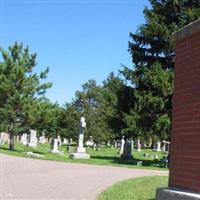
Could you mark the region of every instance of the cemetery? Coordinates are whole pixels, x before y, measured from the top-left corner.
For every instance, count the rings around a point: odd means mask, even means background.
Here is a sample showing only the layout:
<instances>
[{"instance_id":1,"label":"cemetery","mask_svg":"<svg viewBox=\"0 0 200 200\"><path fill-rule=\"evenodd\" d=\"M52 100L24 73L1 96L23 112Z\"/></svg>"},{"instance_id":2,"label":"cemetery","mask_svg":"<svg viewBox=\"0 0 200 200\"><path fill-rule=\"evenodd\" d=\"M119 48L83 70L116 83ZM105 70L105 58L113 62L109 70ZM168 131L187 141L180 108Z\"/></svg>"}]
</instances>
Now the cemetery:
<instances>
[{"instance_id":1,"label":"cemetery","mask_svg":"<svg viewBox=\"0 0 200 200\"><path fill-rule=\"evenodd\" d=\"M0 6L0 21L1 27L0 36L0 199L5 200L13 199L25 200L29 199L76 200L179 200L200 200L200 37L200 0L194 0L97 1L26 1L19 1L17 6L14 1L1 1ZM38 67L38 60L41 65L52 66L44 68ZM30 42L30 48L23 41ZM116 69L116 62L121 64ZM131 17L135 23L132 27ZM126 54L123 52L126 45ZM53 16L51 8L55 12ZM14 37L16 41L12 44Z\"/></svg>"},{"instance_id":2,"label":"cemetery","mask_svg":"<svg viewBox=\"0 0 200 200\"><path fill-rule=\"evenodd\" d=\"M27 157L43 159L50 160L55 160L65 162L82 163L104 165L108 165L125 167L134 168L168 170L166 163L163 159L167 158L168 152L164 151L159 151L152 149L145 148L137 152L136 146L132 151L130 147L127 151L126 146L126 142L124 145L125 149L124 153L121 152L121 148L112 148L111 146L103 145L97 150L89 146L85 146L84 149L83 156L78 158L73 159L72 155L76 154L77 148L75 143L71 145L69 144L63 144L63 142L61 146L58 145L58 139L52 139L51 142L47 142L43 144L39 143L38 142L37 147L33 146L29 146L27 142L25 145L21 142L16 142L15 147L15 151L9 151L8 143L1 144L0 147L1 152L7 154L11 155ZM85 159L85 151L89 155Z\"/></svg>"}]
</instances>

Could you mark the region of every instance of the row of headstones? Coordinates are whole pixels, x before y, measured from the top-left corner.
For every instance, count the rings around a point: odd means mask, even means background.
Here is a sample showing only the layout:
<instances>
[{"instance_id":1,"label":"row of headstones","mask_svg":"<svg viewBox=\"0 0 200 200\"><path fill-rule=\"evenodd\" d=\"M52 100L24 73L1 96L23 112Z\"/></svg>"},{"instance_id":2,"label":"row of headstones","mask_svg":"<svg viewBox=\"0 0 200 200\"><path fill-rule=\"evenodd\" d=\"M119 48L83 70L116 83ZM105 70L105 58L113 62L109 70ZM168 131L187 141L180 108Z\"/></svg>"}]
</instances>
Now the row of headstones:
<instances>
[{"instance_id":1,"label":"row of headstones","mask_svg":"<svg viewBox=\"0 0 200 200\"><path fill-rule=\"evenodd\" d=\"M129 141L130 140L126 140L125 141L124 136L121 141L120 152L119 152L121 156L122 159L132 159L133 157L132 158L132 153L131 153L134 148L134 142L133 140ZM161 149L161 142L159 142L155 143L154 148L155 151L163 151L168 152L169 150L169 142L165 141L163 141L163 146L162 144L163 149ZM140 151L141 151L141 145L140 140L137 140L137 149L135 150Z\"/></svg>"},{"instance_id":2,"label":"row of headstones","mask_svg":"<svg viewBox=\"0 0 200 200\"><path fill-rule=\"evenodd\" d=\"M154 142L153 145L153 150L155 151L159 151L157 152L161 151L168 152L169 150L169 146L170 142L166 141L160 142L159 140L158 142ZM130 143L131 149L134 150L134 146L136 146L137 151L141 151L142 146L147 147L151 148L151 144L147 146L148 145L143 144L143 145L141 144L141 140L139 138L136 142L136 145L135 144L134 140L130 139L132 140L129 140L126 142ZM123 136L122 139L120 142L115 141L114 144L115 145L111 145L110 141L106 142L108 143L103 143L104 146L105 144L109 147L114 148L122 149L123 144L124 146L125 140Z\"/></svg>"},{"instance_id":3,"label":"row of headstones","mask_svg":"<svg viewBox=\"0 0 200 200\"><path fill-rule=\"evenodd\" d=\"M51 137L50 139L46 138L45 137L44 131L42 135L42 136L39 137L39 139L38 141L37 135L35 130L30 130L30 134L25 133L23 134L22 134L21 138L21 142L23 145L27 145L32 147L36 147L37 145L37 143L39 143L43 144L47 142L51 144L51 143L53 139ZM70 140L69 140L65 138L62 143L62 141L60 136L58 136L56 140L58 142L58 146L61 146L63 144L72 144L73 142L73 141L70 137Z\"/></svg>"}]
</instances>

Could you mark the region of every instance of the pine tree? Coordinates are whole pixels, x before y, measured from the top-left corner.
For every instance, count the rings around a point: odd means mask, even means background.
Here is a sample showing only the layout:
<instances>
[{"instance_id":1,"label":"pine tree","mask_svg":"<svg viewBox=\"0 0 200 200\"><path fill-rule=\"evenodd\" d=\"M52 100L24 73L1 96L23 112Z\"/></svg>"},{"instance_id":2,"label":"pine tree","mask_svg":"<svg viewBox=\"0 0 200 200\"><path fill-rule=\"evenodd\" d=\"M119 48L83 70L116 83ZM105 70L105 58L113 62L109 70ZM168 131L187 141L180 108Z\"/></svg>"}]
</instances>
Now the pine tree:
<instances>
[{"instance_id":1,"label":"pine tree","mask_svg":"<svg viewBox=\"0 0 200 200\"><path fill-rule=\"evenodd\" d=\"M18 124L22 124L26 113L28 109L32 109L35 99L39 96L44 94L47 88L51 87L52 83L45 83L41 84L40 81L46 78L49 70L48 68L39 74L34 72L34 68L36 65L36 54L30 54L28 47L24 48L23 45L16 42L14 45L9 47L9 51L7 52L1 48L0 51L2 59L0 63L0 117L0 121L7 129L9 133L10 137L10 143L9 147L12 151L14 148L14 137Z\"/></svg>"},{"instance_id":2,"label":"pine tree","mask_svg":"<svg viewBox=\"0 0 200 200\"><path fill-rule=\"evenodd\" d=\"M200 2L197 0L150 0L151 7L143 9L146 22L140 26L135 34L130 33L131 40L129 43L129 51L132 57L133 69L125 67L122 72L126 79L130 81L134 90L134 96L133 94L134 103L132 106L134 109L131 115L127 116L129 119L132 118L132 124L137 123L139 127L139 129L143 136L153 136L163 139L169 138L170 124L172 104L173 82L173 75L175 55L174 45L171 41L172 33L191 22L194 21L200 17Z\"/></svg>"}]
</instances>

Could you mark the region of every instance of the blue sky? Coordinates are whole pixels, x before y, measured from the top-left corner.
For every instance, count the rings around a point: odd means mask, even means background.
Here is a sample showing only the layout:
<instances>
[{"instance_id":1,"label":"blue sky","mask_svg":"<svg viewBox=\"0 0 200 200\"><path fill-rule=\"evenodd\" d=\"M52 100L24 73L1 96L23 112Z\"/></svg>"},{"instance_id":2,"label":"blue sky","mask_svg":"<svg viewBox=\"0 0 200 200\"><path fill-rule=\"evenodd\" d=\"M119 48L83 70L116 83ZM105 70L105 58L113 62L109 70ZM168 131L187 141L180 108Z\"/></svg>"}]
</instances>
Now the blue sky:
<instances>
[{"instance_id":1,"label":"blue sky","mask_svg":"<svg viewBox=\"0 0 200 200\"><path fill-rule=\"evenodd\" d=\"M76 90L80 90L83 83L90 79L95 79L99 85L107 76L112 71L117 72L120 68L121 63L131 67L131 59L128 50L129 32L135 32L138 26L144 22L143 11L144 7L149 5L148 0L116 1L69 1L65 0L59 1L45 1L47 0L33 1L24 0L19 1L9 0L1 0L1 46L5 48L17 41L29 46L31 52L37 52L38 55L37 60L37 70L40 71L47 66L51 67L47 80L53 82L53 87L47 91L46 96L54 102L56 101L62 105L66 102L70 102L74 96Z\"/></svg>"}]
</instances>

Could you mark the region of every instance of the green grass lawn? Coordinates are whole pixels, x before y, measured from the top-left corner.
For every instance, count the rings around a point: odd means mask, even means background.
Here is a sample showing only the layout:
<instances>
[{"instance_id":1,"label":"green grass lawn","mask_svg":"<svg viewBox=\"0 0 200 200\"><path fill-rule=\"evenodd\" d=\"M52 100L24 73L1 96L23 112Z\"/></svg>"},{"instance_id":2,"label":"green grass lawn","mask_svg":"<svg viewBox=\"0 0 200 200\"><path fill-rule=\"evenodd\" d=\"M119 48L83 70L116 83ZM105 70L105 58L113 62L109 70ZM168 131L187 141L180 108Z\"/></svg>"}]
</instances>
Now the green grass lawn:
<instances>
[{"instance_id":1,"label":"green grass lawn","mask_svg":"<svg viewBox=\"0 0 200 200\"><path fill-rule=\"evenodd\" d=\"M155 194L156 188L161 187L166 187L168 182L168 177L158 176L155 176L151 177L145 177L133 179L126 180L126 181L119 182L110 187L102 193L99 195L98 200L155 200Z\"/></svg>"},{"instance_id":2,"label":"green grass lawn","mask_svg":"<svg viewBox=\"0 0 200 200\"><path fill-rule=\"evenodd\" d=\"M159 161L154 160L153 155L158 155L159 158L162 158L163 156L167 156L166 153L160 152L155 152L149 149L142 150L141 152L133 151L134 160L130 161L125 161L121 160L117 149L105 147L100 149L99 151L95 151L91 148L87 148L87 152L90 154L91 158L87 160L74 160L69 158L69 152L66 150L67 148L66 144L58 148L64 152L64 153L65 154L61 155L50 153L50 145L48 144L38 144L37 148L33 148L25 146L19 143L16 143L14 152L8 149L8 145L1 145L0 148L0 152L3 153L11 155L26 157L31 157L27 155L26 156L26 152L31 151L35 153L39 153L45 157L38 159L52 160L65 162L82 163L93 164L104 165L108 165L124 167L135 168L163 170L167 169L161 166L161 162ZM136 165L136 161L143 161L143 166L138 166ZM149 157L145 157L144 155L145 153L149 155ZM71 146L72 150L76 148Z\"/></svg>"}]
</instances>

